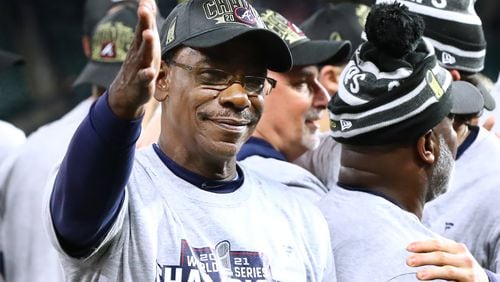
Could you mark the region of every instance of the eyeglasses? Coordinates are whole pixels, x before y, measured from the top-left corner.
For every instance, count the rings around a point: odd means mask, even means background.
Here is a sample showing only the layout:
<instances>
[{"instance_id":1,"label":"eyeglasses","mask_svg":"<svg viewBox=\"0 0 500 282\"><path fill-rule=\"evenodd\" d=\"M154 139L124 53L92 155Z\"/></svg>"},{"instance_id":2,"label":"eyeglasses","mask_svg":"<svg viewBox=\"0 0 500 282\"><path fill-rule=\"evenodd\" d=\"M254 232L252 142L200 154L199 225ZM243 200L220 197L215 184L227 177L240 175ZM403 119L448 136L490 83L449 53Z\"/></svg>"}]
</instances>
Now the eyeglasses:
<instances>
[{"instance_id":1,"label":"eyeglasses","mask_svg":"<svg viewBox=\"0 0 500 282\"><path fill-rule=\"evenodd\" d=\"M234 83L240 83L244 88L249 96L264 96L269 94L276 85L277 81L269 77L249 76L236 76L219 69L198 67L179 63L173 60L168 61L169 64L179 67L187 71L193 72L195 75L196 82L203 87L220 91L224 90Z\"/></svg>"}]
</instances>

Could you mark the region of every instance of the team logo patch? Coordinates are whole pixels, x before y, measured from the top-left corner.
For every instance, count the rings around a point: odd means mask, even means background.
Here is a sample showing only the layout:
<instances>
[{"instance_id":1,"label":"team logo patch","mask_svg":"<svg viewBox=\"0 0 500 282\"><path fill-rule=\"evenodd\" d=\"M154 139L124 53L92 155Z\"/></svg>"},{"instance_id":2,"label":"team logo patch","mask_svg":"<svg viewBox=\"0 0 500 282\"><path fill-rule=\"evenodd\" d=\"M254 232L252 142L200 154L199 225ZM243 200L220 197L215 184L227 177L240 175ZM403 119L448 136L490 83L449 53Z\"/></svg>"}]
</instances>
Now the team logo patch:
<instances>
[{"instance_id":1,"label":"team logo patch","mask_svg":"<svg viewBox=\"0 0 500 282\"><path fill-rule=\"evenodd\" d=\"M252 11L246 8L242 7L238 7L234 9L234 13L235 19L241 22L252 26L256 24L256 18Z\"/></svg>"},{"instance_id":2,"label":"team logo patch","mask_svg":"<svg viewBox=\"0 0 500 282\"><path fill-rule=\"evenodd\" d=\"M291 23L285 18L281 15L271 10L265 10L261 15L262 19L268 28L276 33L284 40L291 44L301 40L307 40L307 38L302 31L298 27Z\"/></svg>"},{"instance_id":3,"label":"team logo patch","mask_svg":"<svg viewBox=\"0 0 500 282\"><path fill-rule=\"evenodd\" d=\"M442 97L445 91L444 90L433 73L431 72L433 71L428 70L426 74L426 81L429 86L433 92L435 96L438 100Z\"/></svg>"},{"instance_id":4,"label":"team logo patch","mask_svg":"<svg viewBox=\"0 0 500 282\"><path fill-rule=\"evenodd\" d=\"M213 249L208 247L196 248L190 247L186 240L181 240L181 252L179 261L179 265L163 265L157 261L157 267L156 282L179 281L229 281L256 282L273 281L270 268L263 254L258 252L232 250L231 245L229 241L220 241Z\"/></svg>"},{"instance_id":5,"label":"team logo patch","mask_svg":"<svg viewBox=\"0 0 500 282\"><path fill-rule=\"evenodd\" d=\"M114 43L112 42L103 42L101 46L100 57L102 58L106 58L111 59L116 57L116 48Z\"/></svg>"},{"instance_id":6,"label":"team logo patch","mask_svg":"<svg viewBox=\"0 0 500 282\"><path fill-rule=\"evenodd\" d=\"M134 34L133 28L127 26L120 22L109 22L97 26L92 38L92 44L91 42L92 51L91 56L92 60L100 62L123 62L125 59L131 43L135 35Z\"/></svg>"}]
</instances>

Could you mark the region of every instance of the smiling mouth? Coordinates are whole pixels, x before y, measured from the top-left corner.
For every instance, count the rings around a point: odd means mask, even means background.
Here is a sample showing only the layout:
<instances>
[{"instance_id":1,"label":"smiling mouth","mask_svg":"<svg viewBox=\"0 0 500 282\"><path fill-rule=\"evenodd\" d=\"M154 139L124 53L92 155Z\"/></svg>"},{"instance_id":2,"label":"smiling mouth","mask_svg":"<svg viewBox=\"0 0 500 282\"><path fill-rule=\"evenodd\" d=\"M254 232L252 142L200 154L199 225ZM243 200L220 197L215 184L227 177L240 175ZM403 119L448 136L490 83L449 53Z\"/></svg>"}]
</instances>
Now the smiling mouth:
<instances>
[{"instance_id":1,"label":"smiling mouth","mask_svg":"<svg viewBox=\"0 0 500 282\"><path fill-rule=\"evenodd\" d=\"M209 120L217 125L227 131L236 132L241 132L246 131L248 127L251 122L247 120L230 118L211 118Z\"/></svg>"}]
</instances>

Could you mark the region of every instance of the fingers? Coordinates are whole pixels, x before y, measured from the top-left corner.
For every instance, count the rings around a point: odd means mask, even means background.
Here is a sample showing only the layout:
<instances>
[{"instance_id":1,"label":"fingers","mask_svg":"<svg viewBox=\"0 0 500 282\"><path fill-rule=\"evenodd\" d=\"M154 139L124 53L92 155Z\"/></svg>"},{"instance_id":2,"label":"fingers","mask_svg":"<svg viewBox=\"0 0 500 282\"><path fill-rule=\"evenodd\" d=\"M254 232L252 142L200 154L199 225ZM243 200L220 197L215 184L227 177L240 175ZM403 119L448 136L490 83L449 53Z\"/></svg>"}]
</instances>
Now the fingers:
<instances>
[{"instance_id":1,"label":"fingers","mask_svg":"<svg viewBox=\"0 0 500 282\"><path fill-rule=\"evenodd\" d=\"M439 251L446 252L455 253L459 253L463 252L467 250L466 246L464 244L458 243L452 240L441 238L443 239L433 239L418 241L413 242L408 245L407 250L411 252L419 253Z\"/></svg>"},{"instance_id":2,"label":"fingers","mask_svg":"<svg viewBox=\"0 0 500 282\"><path fill-rule=\"evenodd\" d=\"M471 281L469 282L478 281L475 278L474 273L461 268L449 266L444 266L440 267L431 267L424 269L418 271L416 275L419 280L424 281L431 281L437 279L447 280L454 281Z\"/></svg>"},{"instance_id":3,"label":"fingers","mask_svg":"<svg viewBox=\"0 0 500 282\"><path fill-rule=\"evenodd\" d=\"M134 39L119 73L111 85L109 92L109 102L114 112L120 117L129 119L136 118L142 114L143 110L142 106L149 100L155 91L155 83L159 73L161 61L161 51L158 30L156 24L156 5L154 0L141 0L137 9L138 21L136 27Z\"/></svg>"},{"instance_id":4,"label":"fingers","mask_svg":"<svg viewBox=\"0 0 500 282\"><path fill-rule=\"evenodd\" d=\"M419 280L425 280L441 279L457 281L488 281L485 271L482 269L464 244L455 242L456 241L445 239L432 239L434 240L417 241L408 245L407 250L413 253L407 258L407 264L412 267L427 266L433 266L421 269L416 273Z\"/></svg>"},{"instance_id":5,"label":"fingers","mask_svg":"<svg viewBox=\"0 0 500 282\"><path fill-rule=\"evenodd\" d=\"M139 49L141 44L143 40L143 32L147 30L152 30L156 33L156 6L153 1L149 0L140 0L137 12L138 20L135 35L134 45L133 46L135 50Z\"/></svg>"}]
</instances>

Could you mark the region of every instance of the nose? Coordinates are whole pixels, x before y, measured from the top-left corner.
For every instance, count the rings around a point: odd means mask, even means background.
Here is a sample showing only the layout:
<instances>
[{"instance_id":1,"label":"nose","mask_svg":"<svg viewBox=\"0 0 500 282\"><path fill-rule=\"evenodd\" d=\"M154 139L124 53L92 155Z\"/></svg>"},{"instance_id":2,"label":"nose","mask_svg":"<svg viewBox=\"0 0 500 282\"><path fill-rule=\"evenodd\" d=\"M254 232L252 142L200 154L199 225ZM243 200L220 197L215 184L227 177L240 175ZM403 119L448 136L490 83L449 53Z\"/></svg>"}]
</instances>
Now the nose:
<instances>
[{"instance_id":1,"label":"nose","mask_svg":"<svg viewBox=\"0 0 500 282\"><path fill-rule=\"evenodd\" d=\"M237 109L242 110L250 106L251 103L244 88L242 84L236 81L227 88L220 92L219 97L219 103L226 107L232 107Z\"/></svg>"},{"instance_id":2,"label":"nose","mask_svg":"<svg viewBox=\"0 0 500 282\"><path fill-rule=\"evenodd\" d=\"M330 99L328 92L324 86L317 80L319 79L315 79L314 82L313 88L314 93L313 100L313 107L317 108L326 109Z\"/></svg>"}]
</instances>

